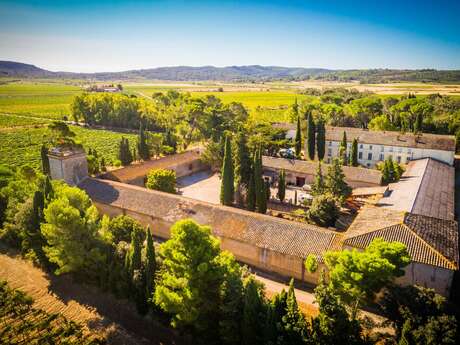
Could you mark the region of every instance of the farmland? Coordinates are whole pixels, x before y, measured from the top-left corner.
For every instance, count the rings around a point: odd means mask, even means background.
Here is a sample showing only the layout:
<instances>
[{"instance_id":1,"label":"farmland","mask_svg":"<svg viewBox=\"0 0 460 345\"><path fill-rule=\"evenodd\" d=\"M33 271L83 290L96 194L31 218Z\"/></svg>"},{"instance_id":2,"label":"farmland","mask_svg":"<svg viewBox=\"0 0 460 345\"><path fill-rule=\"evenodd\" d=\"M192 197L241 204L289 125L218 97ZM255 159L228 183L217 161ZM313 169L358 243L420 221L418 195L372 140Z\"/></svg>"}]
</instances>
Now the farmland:
<instances>
[{"instance_id":1,"label":"farmland","mask_svg":"<svg viewBox=\"0 0 460 345\"><path fill-rule=\"evenodd\" d=\"M26 164L38 169L40 165L40 148L48 133L47 127L39 127L37 128L19 128L0 131L0 164L5 164L16 167ZM95 149L106 158L106 163L117 159L118 146L122 136L126 137L134 145L136 138L136 134L127 134L108 131L83 128L76 126L71 126L71 128L76 134L76 140L83 144L86 149L90 148Z\"/></svg>"},{"instance_id":2,"label":"farmland","mask_svg":"<svg viewBox=\"0 0 460 345\"><path fill-rule=\"evenodd\" d=\"M69 106L74 96L80 93L82 89L77 86L68 85L61 83L47 83L18 82L14 83L8 83L0 85L0 112L3 113L57 119L70 114Z\"/></svg>"}]
</instances>

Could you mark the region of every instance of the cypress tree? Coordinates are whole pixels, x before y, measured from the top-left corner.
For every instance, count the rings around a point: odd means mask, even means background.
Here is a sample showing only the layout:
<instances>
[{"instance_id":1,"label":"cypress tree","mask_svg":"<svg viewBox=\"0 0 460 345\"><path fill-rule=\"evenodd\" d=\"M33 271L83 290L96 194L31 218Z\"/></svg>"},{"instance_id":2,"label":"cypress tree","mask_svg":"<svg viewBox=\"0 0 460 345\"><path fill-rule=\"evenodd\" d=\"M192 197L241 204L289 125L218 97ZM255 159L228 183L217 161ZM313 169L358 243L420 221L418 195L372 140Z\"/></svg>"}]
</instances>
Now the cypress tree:
<instances>
[{"instance_id":1,"label":"cypress tree","mask_svg":"<svg viewBox=\"0 0 460 345\"><path fill-rule=\"evenodd\" d=\"M323 160L325 155L326 135L325 125L323 120L320 120L317 126L317 133L316 137L317 145L317 150L318 160Z\"/></svg>"},{"instance_id":2,"label":"cypress tree","mask_svg":"<svg viewBox=\"0 0 460 345\"><path fill-rule=\"evenodd\" d=\"M105 172L106 171L107 171L106 167L105 158L103 157L101 157L100 163L101 167L101 171Z\"/></svg>"},{"instance_id":3,"label":"cypress tree","mask_svg":"<svg viewBox=\"0 0 460 345\"><path fill-rule=\"evenodd\" d=\"M45 206L44 203L44 194L40 191L35 191L33 198L33 210L32 227L37 230L39 230L41 221L43 220L43 211Z\"/></svg>"},{"instance_id":4,"label":"cypress tree","mask_svg":"<svg viewBox=\"0 0 460 345\"><path fill-rule=\"evenodd\" d=\"M265 185L262 176L263 172L262 171L262 166L261 149L259 148L256 152L254 156L254 182L256 197L256 208L259 213L265 213L266 209L266 196Z\"/></svg>"},{"instance_id":5,"label":"cypress tree","mask_svg":"<svg viewBox=\"0 0 460 345\"><path fill-rule=\"evenodd\" d=\"M299 159L301 158L302 142L302 138L300 121L300 117L298 115L297 120L297 126L295 140L295 150L296 158Z\"/></svg>"},{"instance_id":6,"label":"cypress tree","mask_svg":"<svg viewBox=\"0 0 460 345\"><path fill-rule=\"evenodd\" d=\"M50 201L54 198L54 189L53 189L49 175L47 175L45 180L44 187L44 195L45 201L49 202Z\"/></svg>"},{"instance_id":7,"label":"cypress tree","mask_svg":"<svg viewBox=\"0 0 460 345\"><path fill-rule=\"evenodd\" d=\"M285 170L283 169L281 169L279 173L278 184L278 189L277 196L281 202L282 203L284 202L286 191L286 185Z\"/></svg>"},{"instance_id":8,"label":"cypress tree","mask_svg":"<svg viewBox=\"0 0 460 345\"><path fill-rule=\"evenodd\" d=\"M246 135L243 131L239 131L235 137L235 143L234 147L235 151L234 157L235 169L235 180L236 184L240 185L247 189L249 182L251 174L251 159L248 148Z\"/></svg>"},{"instance_id":9,"label":"cypress tree","mask_svg":"<svg viewBox=\"0 0 460 345\"><path fill-rule=\"evenodd\" d=\"M138 141L138 154L141 159L145 160L149 160L150 158L150 150L147 141L146 135L144 131L142 123L140 125Z\"/></svg>"},{"instance_id":10,"label":"cypress tree","mask_svg":"<svg viewBox=\"0 0 460 345\"><path fill-rule=\"evenodd\" d=\"M339 156L343 165L347 165L347 138L345 130L343 133L343 137L340 145L339 152Z\"/></svg>"},{"instance_id":11,"label":"cypress tree","mask_svg":"<svg viewBox=\"0 0 460 345\"><path fill-rule=\"evenodd\" d=\"M358 160L358 142L356 138L355 138L352 143L350 157L350 165L356 167L359 165Z\"/></svg>"},{"instance_id":12,"label":"cypress tree","mask_svg":"<svg viewBox=\"0 0 460 345\"><path fill-rule=\"evenodd\" d=\"M232 205L234 198L234 175L232 154L231 143L229 138L227 135L225 142L224 156L222 168L221 190L220 193L220 202L224 205Z\"/></svg>"},{"instance_id":13,"label":"cypress tree","mask_svg":"<svg viewBox=\"0 0 460 345\"><path fill-rule=\"evenodd\" d=\"M149 226L146 230L147 232L147 236L145 248L145 271L146 293L147 299L152 298L155 288L154 282L156 270L155 250L151 233Z\"/></svg>"},{"instance_id":14,"label":"cypress tree","mask_svg":"<svg viewBox=\"0 0 460 345\"><path fill-rule=\"evenodd\" d=\"M41 165L43 174L48 175L50 174L50 165L48 155L48 147L47 147L43 144L41 147Z\"/></svg>"},{"instance_id":15,"label":"cypress tree","mask_svg":"<svg viewBox=\"0 0 460 345\"><path fill-rule=\"evenodd\" d=\"M244 292L243 314L242 327L242 345L248 345L261 344L263 339L264 317L264 302L263 297L260 292L256 281L251 277L248 281L245 287Z\"/></svg>"},{"instance_id":16,"label":"cypress tree","mask_svg":"<svg viewBox=\"0 0 460 345\"><path fill-rule=\"evenodd\" d=\"M315 126L313 118L311 114L312 113L308 113L307 120L307 153L310 160L314 160L315 156Z\"/></svg>"},{"instance_id":17,"label":"cypress tree","mask_svg":"<svg viewBox=\"0 0 460 345\"><path fill-rule=\"evenodd\" d=\"M283 340L288 344L293 344L291 345L300 344L304 344L304 339L306 335L306 322L303 315L299 309L295 295L294 287L293 282L295 281L291 278L289 289L287 294L286 303L286 314L282 317L283 331Z\"/></svg>"},{"instance_id":18,"label":"cypress tree","mask_svg":"<svg viewBox=\"0 0 460 345\"><path fill-rule=\"evenodd\" d=\"M321 161L319 161L315 176L315 180L311 186L311 194L315 196L323 194L325 190L325 186L323 174L322 175Z\"/></svg>"},{"instance_id":19,"label":"cypress tree","mask_svg":"<svg viewBox=\"0 0 460 345\"><path fill-rule=\"evenodd\" d=\"M131 231L131 241L129 250L126 255L125 264L126 270L128 274L130 280L132 280L134 276L134 271L141 269L141 246L139 237L136 233L136 231Z\"/></svg>"},{"instance_id":20,"label":"cypress tree","mask_svg":"<svg viewBox=\"0 0 460 345\"><path fill-rule=\"evenodd\" d=\"M414 133L418 133L422 132L423 128L423 117L422 113L418 113L416 117L416 120L414 126Z\"/></svg>"},{"instance_id":21,"label":"cypress tree","mask_svg":"<svg viewBox=\"0 0 460 345\"><path fill-rule=\"evenodd\" d=\"M248 187L247 194L247 209L250 211L255 211L256 205L256 193L255 186L254 175L255 174L251 173Z\"/></svg>"}]
</instances>

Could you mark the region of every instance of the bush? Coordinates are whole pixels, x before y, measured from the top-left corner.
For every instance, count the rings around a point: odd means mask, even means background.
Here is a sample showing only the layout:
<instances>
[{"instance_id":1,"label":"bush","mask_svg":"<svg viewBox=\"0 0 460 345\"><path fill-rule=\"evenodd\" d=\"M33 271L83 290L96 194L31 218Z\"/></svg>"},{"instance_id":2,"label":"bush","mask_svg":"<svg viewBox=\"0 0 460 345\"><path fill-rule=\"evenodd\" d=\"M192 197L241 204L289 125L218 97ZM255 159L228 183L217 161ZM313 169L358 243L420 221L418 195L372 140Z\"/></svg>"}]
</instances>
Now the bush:
<instances>
[{"instance_id":1,"label":"bush","mask_svg":"<svg viewBox=\"0 0 460 345\"><path fill-rule=\"evenodd\" d=\"M334 226L335 222L339 216L339 209L336 198L329 194L324 194L318 196L314 198L311 206L308 212L308 218L316 224L320 226Z\"/></svg>"},{"instance_id":2,"label":"bush","mask_svg":"<svg viewBox=\"0 0 460 345\"><path fill-rule=\"evenodd\" d=\"M148 173L147 178L146 186L147 188L161 191L171 193L176 193L176 175L175 171L171 170L163 169L153 169Z\"/></svg>"}]
</instances>

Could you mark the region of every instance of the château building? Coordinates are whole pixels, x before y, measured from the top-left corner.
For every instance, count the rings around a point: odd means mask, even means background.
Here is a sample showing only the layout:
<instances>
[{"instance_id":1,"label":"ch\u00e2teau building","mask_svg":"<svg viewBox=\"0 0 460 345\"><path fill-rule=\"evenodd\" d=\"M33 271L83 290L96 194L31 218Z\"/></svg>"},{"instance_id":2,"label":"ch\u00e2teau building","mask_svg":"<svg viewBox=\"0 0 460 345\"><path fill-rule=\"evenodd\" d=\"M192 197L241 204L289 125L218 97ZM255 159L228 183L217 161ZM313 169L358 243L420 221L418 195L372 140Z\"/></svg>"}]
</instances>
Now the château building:
<instances>
[{"instance_id":1,"label":"ch\u00e2teau building","mask_svg":"<svg viewBox=\"0 0 460 345\"><path fill-rule=\"evenodd\" d=\"M345 131L347 138L347 152L351 152L351 146L354 139L358 140L358 161L360 165L371 168L375 167L377 163L381 162L390 157L395 161L402 164L406 164L410 161L425 158L432 158L450 165L454 164L455 148L456 144L454 136L422 133L418 134L410 133L403 133L395 131L372 131L365 129L345 127L340 127L326 126L326 147L324 159L326 163L330 163L334 157L338 157L340 145ZM276 123L272 125L276 128L285 129L287 138L294 138L296 131L296 125L288 123Z\"/></svg>"}]
</instances>

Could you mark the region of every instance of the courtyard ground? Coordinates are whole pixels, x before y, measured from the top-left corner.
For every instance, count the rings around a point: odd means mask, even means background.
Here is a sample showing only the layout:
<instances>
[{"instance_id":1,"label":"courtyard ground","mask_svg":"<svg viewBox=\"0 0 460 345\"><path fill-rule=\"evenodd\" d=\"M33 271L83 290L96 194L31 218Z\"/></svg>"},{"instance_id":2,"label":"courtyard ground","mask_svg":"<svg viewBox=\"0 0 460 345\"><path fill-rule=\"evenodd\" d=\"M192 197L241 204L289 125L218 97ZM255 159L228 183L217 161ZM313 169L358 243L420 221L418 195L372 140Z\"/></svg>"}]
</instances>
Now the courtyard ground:
<instances>
[{"instance_id":1,"label":"courtyard ground","mask_svg":"<svg viewBox=\"0 0 460 345\"><path fill-rule=\"evenodd\" d=\"M216 204L220 204L220 193L221 181L219 176L216 172L215 174L209 171L203 171L177 179L177 183L179 188L179 193L184 196L195 199ZM288 187L286 190L286 195L285 199L287 203L290 200L294 200L295 191ZM276 198L277 188L271 187L271 196ZM298 192L298 198L304 192Z\"/></svg>"}]
</instances>

